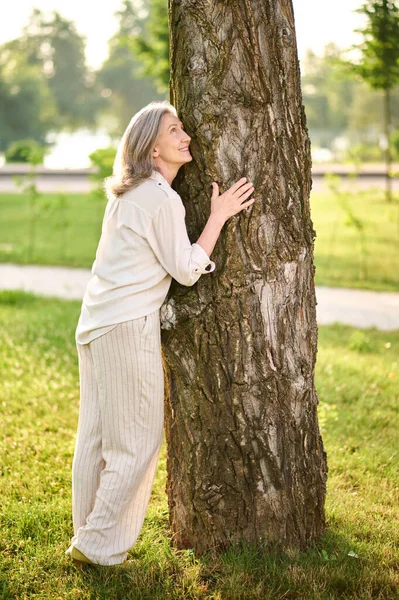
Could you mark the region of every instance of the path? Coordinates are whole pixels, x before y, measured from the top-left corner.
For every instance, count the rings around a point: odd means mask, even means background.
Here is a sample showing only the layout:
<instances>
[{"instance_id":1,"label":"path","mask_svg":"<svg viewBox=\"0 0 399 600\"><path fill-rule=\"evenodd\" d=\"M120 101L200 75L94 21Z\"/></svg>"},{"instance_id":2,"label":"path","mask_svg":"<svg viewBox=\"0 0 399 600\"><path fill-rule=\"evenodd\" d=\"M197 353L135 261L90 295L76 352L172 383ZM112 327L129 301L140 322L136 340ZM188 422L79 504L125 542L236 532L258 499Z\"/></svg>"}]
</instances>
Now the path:
<instances>
[{"instance_id":1,"label":"path","mask_svg":"<svg viewBox=\"0 0 399 600\"><path fill-rule=\"evenodd\" d=\"M320 325L337 322L361 328L374 327L383 330L399 330L399 293L366 291L341 288L316 287L317 307L317 320ZM88 280L91 274L89 269L74 269L63 267L27 266L8 264L0 264L0 289L22 290L48 296L55 296L60 298L81 300Z\"/></svg>"},{"instance_id":2,"label":"path","mask_svg":"<svg viewBox=\"0 0 399 600\"><path fill-rule=\"evenodd\" d=\"M370 164L364 163L361 168L361 173L356 181L347 176L355 172L353 166L345 164L314 164L312 168L312 190L316 192L329 190L323 176L327 173L335 173L342 178L341 184L343 189L358 190L365 190L374 188L383 189L385 185L384 164ZM40 166L36 168L37 176L36 184L40 193L54 193L58 192L73 193L88 193L93 187L93 182L89 179L89 175L95 169L50 169ZM28 167L22 164L6 164L0 167L0 193L19 192L14 179L15 175L22 175L27 171ZM391 183L395 192L399 191L399 178L395 177ZM399 163L392 166L393 172L399 172Z\"/></svg>"}]
</instances>

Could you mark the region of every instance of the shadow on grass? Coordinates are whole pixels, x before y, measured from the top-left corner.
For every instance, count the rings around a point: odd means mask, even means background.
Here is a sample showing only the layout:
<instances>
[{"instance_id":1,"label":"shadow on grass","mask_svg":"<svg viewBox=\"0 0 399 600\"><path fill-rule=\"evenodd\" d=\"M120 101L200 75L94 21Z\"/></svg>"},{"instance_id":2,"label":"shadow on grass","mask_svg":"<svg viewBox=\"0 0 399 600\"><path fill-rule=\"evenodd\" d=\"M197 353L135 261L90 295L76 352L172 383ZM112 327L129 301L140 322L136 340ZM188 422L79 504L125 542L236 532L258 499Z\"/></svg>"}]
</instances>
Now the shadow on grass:
<instances>
[{"instance_id":1,"label":"shadow on grass","mask_svg":"<svg viewBox=\"0 0 399 600\"><path fill-rule=\"evenodd\" d=\"M223 552L205 554L197 558L191 550L179 551L165 543L144 553L132 549L127 562L120 566L87 568L82 572L75 571L73 565L64 563L62 574L56 566L52 577L58 581L66 577L74 587L77 596L94 600L181 600L209 598L220 600L266 600L295 599L300 600L333 599L341 600L374 598L393 599L398 598L398 589L392 578L387 574L386 565L384 571L378 569L378 561L360 557L347 536L329 529L320 541L304 552L293 550L282 551L277 548L257 548L245 545L228 549Z\"/></svg>"},{"instance_id":2,"label":"shadow on grass","mask_svg":"<svg viewBox=\"0 0 399 600\"><path fill-rule=\"evenodd\" d=\"M0 305L9 306L22 306L33 305L38 303L42 300L36 295L16 290L2 290L0 293Z\"/></svg>"},{"instance_id":3,"label":"shadow on grass","mask_svg":"<svg viewBox=\"0 0 399 600\"><path fill-rule=\"evenodd\" d=\"M6 579L6 575L1 573L0 574L0 600L9 600L14 597L11 594L8 582Z\"/></svg>"},{"instance_id":4,"label":"shadow on grass","mask_svg":"<svg viewBox=\"0 0 399 600\"><path fill-rule=\"evenodd\" d=\"M230 600L314 600L365 600L369 599L394 600L399 598L399 565L390 513L380 512L380 522L376 518L379 510L369 489L373 480L361 480L368 504L363 506L364 498L351 501L345 518L330 517L328 530L319 542L305 552L269 550L249 547L233 548L220 553L197 556L191 551L173 549L165 517L147 520L138 542L129 554L130 562L117 567L88 569L81 574L75 570L69 557L64 555L72 528L70 513L70 497L57 495L59 486L51 487L52 478L30 495L29 482L37 471L45 483L51 470L62 473L61 483L69 485L70 456L65 448L63 452L68 461L68 477L63 465L48 460L50 449L45 452L38 446L33 457L25 455L33 470L13 487L5 485L0 532L2 543L0 550L0 600L16 598L100 600L190 600L195 599ZM72 327L79 305L46 300L17 292L0 293L0 301L4 300L4 324L11 329L17 349L12 356L20 361L18 346L24 340L34 341L33 347L38 356L57 342L55 354L49 358L54 364L54 356L74 356L75 348L66 341L74 335ZM363 387L367 374L356 356L343 373L341 362L333 358L333 371L345 377L345 382L358 381L354 394ZM324 350L348 350L348 341L343 339L343 331L354 332L350 327L321 327ZM9 414L9 425L14 424L22 405L26 411L26 420L31 420L36 425L38 440L44 431L31 408L25 405L17 390L17 401ZM16 432L10 426L4 457L9 460L10 473L24 473L22 455L11 463L10 454ZM338 396L337 383L326 378L322 385L328 390L328 397L340 399L342 409L346 406L346 396ZM389 353L397 352L394 334L370 333L378 350L384 338L392 342ZM379 427L381 445L375 448L383 459L383 447L393 455L386 438L386 423ZM355 337L350 344L360 352L370 352L370 343L362 337ZM386 403L372 397L370 401L373 411L383 410L395 395L389 391ZM362 409L369 430L372 423L369 414L360 403L349 405L349 413ZM45 390L42 386L28 392L42 404ZM36 303L39 310L15 310L15 305ZM340 467L351 474L352 462L336 462L335 471ZM66 419L60 430L68 437L72 420ZM349 444L358 444L358 438L351 432ZM20 329L12 330L17 316L21 321ZM340 443L337 426L334 432L337 448ZM64 367L68 372L75 368L71 361ZM337 501L343 500L340 489L335 492ZM374 484L377 494L383 494L378 482ZM390 366L384 364L379 373L384 374ZM362 430L357 420L356 431L362 436ZM37 330L44 341L37 341ZM43 488L40 502L37 493ZM358 462L362 471L367 467ZM340 357L340 351L330 354ZM60 390L66 390L63 381ZM58 332L65 331L64 338ZM68 398L63 401L70 406Z\"/></svg>"}]
</instances>

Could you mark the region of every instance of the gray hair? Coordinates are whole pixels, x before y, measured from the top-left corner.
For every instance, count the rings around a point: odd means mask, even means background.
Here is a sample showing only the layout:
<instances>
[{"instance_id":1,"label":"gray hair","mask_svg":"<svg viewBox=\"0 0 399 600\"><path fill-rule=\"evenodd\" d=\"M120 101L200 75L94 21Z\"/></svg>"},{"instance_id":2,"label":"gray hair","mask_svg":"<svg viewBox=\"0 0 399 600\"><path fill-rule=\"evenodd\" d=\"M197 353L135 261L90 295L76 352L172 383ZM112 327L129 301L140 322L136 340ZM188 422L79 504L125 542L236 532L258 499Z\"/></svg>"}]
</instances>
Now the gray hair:
<instances>
[{"instance_id":1,"label":"gray hair","mask_svg":"<svg viewBox=\"0 0 399 600\"><path fill-rule=\"evenodd\" d=\"M114 198L137 186L150 177L155 165L152 155L159 133L162 118L165 113L170 113L177 116L176 110L167 100L151 102L134 115L125 131L118 147L113 168L113 175L104 180L104 187L108 198Z\"/></svg>"}]
</instances>

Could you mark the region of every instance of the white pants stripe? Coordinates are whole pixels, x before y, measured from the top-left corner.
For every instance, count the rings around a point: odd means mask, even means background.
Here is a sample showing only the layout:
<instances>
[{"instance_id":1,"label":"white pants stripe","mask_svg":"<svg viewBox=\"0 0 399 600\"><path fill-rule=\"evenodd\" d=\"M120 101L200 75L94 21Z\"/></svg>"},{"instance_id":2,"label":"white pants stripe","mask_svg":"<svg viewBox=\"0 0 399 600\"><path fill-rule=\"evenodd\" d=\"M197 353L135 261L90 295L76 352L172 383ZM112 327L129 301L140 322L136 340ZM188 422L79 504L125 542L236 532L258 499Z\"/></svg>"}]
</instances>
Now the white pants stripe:
<instances>
[{"instance_id":1,"label":"white pants stripe","mask_svg":"<svg viewBox=\"0 0 399 600\"><path fill-rule=\"evenodd\" d=\"M72 544L96 564L111 565L121 563L126 559L128 550L132 548L141 530L151 493L163 437L164 405L164 380L161 351L159 310L148 316L122 323L107 333L85 345L78 345L81 396L79 420L72 474L72 501L74 532Z\"/></svg>"}]
</instances>

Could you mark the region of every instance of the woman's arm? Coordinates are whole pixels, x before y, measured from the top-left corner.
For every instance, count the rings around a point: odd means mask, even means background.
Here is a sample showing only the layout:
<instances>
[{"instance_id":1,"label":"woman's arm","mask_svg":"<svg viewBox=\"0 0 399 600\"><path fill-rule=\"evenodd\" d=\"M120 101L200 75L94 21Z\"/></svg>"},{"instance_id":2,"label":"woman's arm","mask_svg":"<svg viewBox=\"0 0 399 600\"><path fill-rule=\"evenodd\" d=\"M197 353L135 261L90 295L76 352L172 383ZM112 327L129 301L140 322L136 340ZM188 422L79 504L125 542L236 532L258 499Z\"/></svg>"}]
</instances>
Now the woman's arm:
<instances>
[{"instance_id":1,"label":"woman's arm","mask_svg":"<svg viewBox=\"0 0 399 600\"><path fill-rule=\"evenodd\" d=\"M255 203L254 199L247 200L254 190L252 182L246 183L246 178L242 178L234 184L224 193L219 196L219 188L216 182L212 183L213 191L211 201L211 213L202 233L196 243L202 247L209 257L213 251L221 231L226 221L232 216Z\"/></svg>"},{"instance_id":2,"label":"woman's arm","mask_svg":"<svg viewBox=\"0 0 399 600\"><path fill-rule=\"evenodd\" d=\"M218 238L224 225L225 221L221 219L216 215L211 213L205 226L199 238L196 243L201 246L208 256L210 256L216 244Z\"/></svg>"},{"instance_id":3,"label":"woman's arm","mask_svg":"<svg viewBox=\"0 0 399 600\"><path fill-rule=\"evenodd\" d=\"M210 254L213 250L223 225L230 217L254 203L253 199L245 201L254 189L252 183L245 184L246 179L242 178L223 194L219 196L219 189L217 184L213 183L213 192L211 202L211 214L205 227L197 243L191 244L187 233L185 221L185 209L180 197L176 193L163 201L152 218L145 236L159 261L167 272L182 285L189 286L194 285L201 275L212 272L215 268L215 264L210 259Z\"/></svg>"},{"instance_id":4,"label":"woman's arm","mask_svg":"<svg viewBox=\"0 0 399 600\"><path fill-rule=\"evenodd\" d=\"M145 236L153 251L164 268L174 279L183 285L188 286L193 286L202 274L209 273L215 269L215 265L201 246L197 244L191 244L187 232L185 221L185 208L180 197L176 194L162 202L151 220Z\"/></svg>"}]
</instances>

